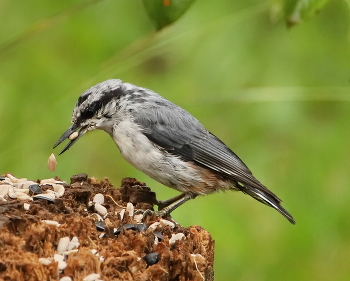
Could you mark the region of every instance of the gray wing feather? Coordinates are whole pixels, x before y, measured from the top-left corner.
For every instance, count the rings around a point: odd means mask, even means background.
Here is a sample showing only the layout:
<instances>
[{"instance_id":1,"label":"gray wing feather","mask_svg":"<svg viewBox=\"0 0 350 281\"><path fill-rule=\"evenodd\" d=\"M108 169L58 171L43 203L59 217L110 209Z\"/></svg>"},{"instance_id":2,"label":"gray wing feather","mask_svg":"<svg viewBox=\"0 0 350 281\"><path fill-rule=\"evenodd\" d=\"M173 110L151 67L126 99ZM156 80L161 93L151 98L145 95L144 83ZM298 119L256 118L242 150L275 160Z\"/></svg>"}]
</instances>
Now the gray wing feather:
<instances>
[{"instance_id":1,"label":"gray wing feather","mask_svg":"<svg viewBox=\"0 0 350 281\"><path fill-rule=\"evenodd\" d=\"M248 168L237 155L215 136L206 130L201 123L185 110L170 102L164 99L161 105L153 103L148 103L146 108L142 107L133 113L135 120L143 130L143 132L150 140L170 153L177 155L188 161L196 162L213 170L218 172L224 176L232 179L243 184L246 184L266 192L272 196L279 202L281 200L271 192L254 177Z\"/></svg>"}]
</instances>

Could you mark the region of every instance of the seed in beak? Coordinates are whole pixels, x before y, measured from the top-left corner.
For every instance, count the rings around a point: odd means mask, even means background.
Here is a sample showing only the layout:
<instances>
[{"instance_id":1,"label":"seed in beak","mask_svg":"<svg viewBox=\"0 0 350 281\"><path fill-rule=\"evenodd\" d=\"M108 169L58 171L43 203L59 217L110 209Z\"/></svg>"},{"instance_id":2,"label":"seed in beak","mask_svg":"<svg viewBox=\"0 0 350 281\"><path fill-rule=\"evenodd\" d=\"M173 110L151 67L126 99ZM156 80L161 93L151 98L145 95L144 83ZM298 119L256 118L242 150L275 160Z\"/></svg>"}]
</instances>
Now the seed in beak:
<instances>
[{"instance_id":1,"label":"seed in beak","mask_svg":"<svg viewBox=\"0 0 350 281\"><path fill-rule=\"evenodd\" d=\"M74 132L70 135L69 135L68 139L71 140L73 140L77 138L79 134L77 133L79 132Z\"/></svg>"}]
</instances>

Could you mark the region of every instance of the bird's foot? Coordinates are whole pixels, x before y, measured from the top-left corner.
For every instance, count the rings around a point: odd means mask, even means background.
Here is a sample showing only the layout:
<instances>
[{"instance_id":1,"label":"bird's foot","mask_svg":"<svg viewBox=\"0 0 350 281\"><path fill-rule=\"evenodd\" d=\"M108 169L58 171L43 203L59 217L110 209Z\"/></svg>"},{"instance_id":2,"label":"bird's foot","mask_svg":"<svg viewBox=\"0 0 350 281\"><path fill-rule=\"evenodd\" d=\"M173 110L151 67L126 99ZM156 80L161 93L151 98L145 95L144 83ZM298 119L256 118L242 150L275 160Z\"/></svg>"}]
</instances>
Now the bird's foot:
<instances>
[{"instance_id":1,"label":"bird's foot","mask_svg":"<svg viewBox=\"0 0 350 281\"><path fill-rule=\"evenodd\" d=\"M144 210L140 209L136 211L135 210L135 214L142 214L144 219L146 216L150 216L152 215L160 217L169 217L170 215L170 213L166 211L168 210L162 209L157 211L149 210L151 209Z\"/></svg>"},{"instance_id":2,"label":"bird's foot","mask_svg":"<svg viewBox=\"0 0 350 281\"><path fill-rule=\"evenodd\" d=\"M170 213L176 209L178 207L189 200L194 198L198 195L192 194L182 193L182 194L164 201L157 201L156 204L158 207L158 211L146 210L137 210L136 213L139 214L143 214L143 218L144 218L149 215L153 215L161 217L170 217L171 219Z\"/></svg>"},{"instance_id":3,"label":"bird's foot","mask_svg":"<svg viewBox=\"0 0 350 281\"><path fill-rule=\"evenodd\" d=\"M158 211L159 211L165 208L171 204L168 200L157 200L156 204L158 207Z\"/></svg>"}]
</instances>

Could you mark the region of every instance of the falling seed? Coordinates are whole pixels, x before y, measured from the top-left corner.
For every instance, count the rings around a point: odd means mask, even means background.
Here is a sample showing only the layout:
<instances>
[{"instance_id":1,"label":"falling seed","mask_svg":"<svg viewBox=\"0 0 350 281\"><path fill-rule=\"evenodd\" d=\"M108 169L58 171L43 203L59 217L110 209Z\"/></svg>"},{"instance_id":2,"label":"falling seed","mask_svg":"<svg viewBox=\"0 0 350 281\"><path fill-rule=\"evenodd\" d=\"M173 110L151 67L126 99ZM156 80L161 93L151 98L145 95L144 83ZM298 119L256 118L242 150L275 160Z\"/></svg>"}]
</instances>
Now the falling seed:
<instances>
[{"instance_id":1,"label":"falling seed","mask_svg":"<svg viewBox=\"0 0 350 281\"><path fill-rule=\"evenodd\" d=\"M68 138L69 140L73 140L77 138L79 134L77 133L79 132L73 132Z\"/></svg>"},{"instance_id":2,"label":"falling seed","mask_svg":"<svg viewBox=\"0 0 350 281\"><path fill-rule=\"evenodd\" d=\"M52 153L49 158L48 161L48 169L53 172L54 171L56 170L57 161L56 160L55 155Z\"/></svg>"},{"instance_id":3,"label":"falling seed","mask_svg":"<svg viewBox=\"0 0 350 281\"><path fill-rule=\"evenodd\" d=\"M143 258L147 264L148 265L152 265L158 263L160 259L159 255L156 251L155 253L152 253L148 254L145 256Z\"/></svg>"}]
</instances>

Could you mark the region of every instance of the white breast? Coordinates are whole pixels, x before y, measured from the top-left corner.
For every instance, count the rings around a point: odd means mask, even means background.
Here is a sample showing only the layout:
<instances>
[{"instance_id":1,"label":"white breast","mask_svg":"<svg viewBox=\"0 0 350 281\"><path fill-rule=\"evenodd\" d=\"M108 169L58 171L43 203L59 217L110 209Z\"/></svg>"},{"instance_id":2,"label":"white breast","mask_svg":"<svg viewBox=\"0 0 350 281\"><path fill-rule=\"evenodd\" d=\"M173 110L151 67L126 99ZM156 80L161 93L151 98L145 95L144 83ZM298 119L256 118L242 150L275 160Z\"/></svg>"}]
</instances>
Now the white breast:
<instances>
[{"instance_id":1,"label":"white breast","mask_svg":"<svg viewBox=\"0 0 350 281\"><path fill-rule=\"evenodd\" d=\"M115 125L114 124L112 137L119 148L124 158L135 167L157 181L165 185L184 192L189 190L185 187L195 185L201 182L201 178L197 171L191 167L188 166L186 162L175 156L169 154L153 143L141 132L141 129L138 125L127 118Z\"/></svg>"}]
</instances>

